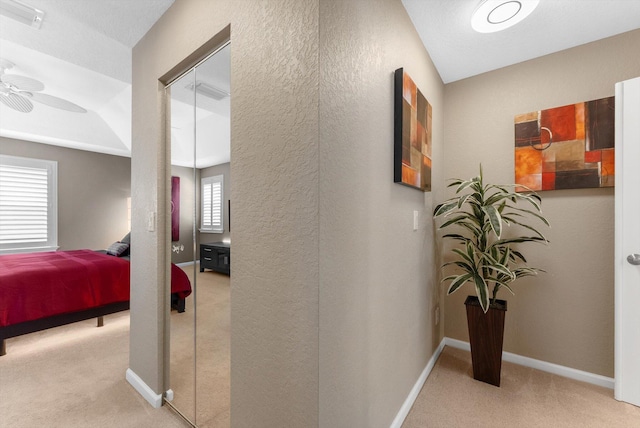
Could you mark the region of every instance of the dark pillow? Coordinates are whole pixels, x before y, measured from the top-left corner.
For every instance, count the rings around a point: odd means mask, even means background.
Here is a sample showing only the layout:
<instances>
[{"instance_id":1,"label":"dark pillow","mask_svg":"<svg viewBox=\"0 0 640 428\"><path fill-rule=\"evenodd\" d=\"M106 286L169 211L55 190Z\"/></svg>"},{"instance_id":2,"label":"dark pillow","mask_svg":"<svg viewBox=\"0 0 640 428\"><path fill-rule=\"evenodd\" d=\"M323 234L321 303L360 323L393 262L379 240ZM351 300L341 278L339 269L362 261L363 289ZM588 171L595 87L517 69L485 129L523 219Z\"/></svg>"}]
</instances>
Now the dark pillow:
<instances>
[{"instance_id":1,"label":"dark pillow","mask_svg":"<svg viewBox=\"0 0 640 428\"><path fill-rule=\"evenodd\" d=\"M124 243L130 246L130 231L123 239L118 242Z\"/></svg>"},{"instance_id":2,"label":"dark pillow","mask_svg":"<svg viewBox=\"0 0 640 428\"><path fill-rule=\"evenodd\" d=\"M124 243L120 242L114 242L107 250L107 254L110 255L117 256L119 257L125 254L129 249L129 244Z\"/></svg>"}]
</instances>

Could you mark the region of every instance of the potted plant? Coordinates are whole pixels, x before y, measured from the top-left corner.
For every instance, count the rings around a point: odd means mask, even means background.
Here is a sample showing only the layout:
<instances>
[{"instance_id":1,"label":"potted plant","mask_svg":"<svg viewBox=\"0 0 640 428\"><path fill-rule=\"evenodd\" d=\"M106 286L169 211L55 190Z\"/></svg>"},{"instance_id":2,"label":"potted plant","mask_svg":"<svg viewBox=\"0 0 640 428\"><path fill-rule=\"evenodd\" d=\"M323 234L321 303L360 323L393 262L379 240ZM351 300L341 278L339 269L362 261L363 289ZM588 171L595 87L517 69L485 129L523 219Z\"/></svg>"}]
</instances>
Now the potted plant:
<instances>
[{"instance_id":1,"label":"potted plant","mask_svg":"<svg viewBox=\"0 0 640 428\"><path fill-rule=\"evenodd\" d=\"M529 242L548 243L547 239L531 224L530 220L549 226L548 220L541 213L541 198L534 192L516 193L513 185L502 185L484 184L481 165L479 175L468 180L454 179L448 187L456 187L455 196L434 208L434 216L447 218L438 229L455 229L450 233L445 234L443 238L455 241L458 245L451 250L455 259L442 264L443 269L452 266L457 268L457 273L444 277L443 282L449 282L448 294L452 294L468 281L474 285L477 296L469 296L465 303L466 307L474 375L475 379L499 386L505 313L507 308L506 301L497 299L498 292L503 288L514 294L510 284L518 278L535 275L542 270L526 266L527 261L521 251L515 249L515 245ZM507 234L505 229L514 226Z\"/></svg>"}]
</instances>

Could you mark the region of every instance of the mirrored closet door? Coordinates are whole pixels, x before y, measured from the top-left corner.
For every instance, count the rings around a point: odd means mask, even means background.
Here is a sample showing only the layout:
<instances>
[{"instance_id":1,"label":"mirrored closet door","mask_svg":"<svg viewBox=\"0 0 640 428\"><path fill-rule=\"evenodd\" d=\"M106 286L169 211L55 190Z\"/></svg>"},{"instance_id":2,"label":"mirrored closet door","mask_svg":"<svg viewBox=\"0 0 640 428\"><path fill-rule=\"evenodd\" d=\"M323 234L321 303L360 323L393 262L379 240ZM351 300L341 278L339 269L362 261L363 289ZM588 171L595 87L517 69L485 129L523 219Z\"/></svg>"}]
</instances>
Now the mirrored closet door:
<instances>
[{"instance_id":1,"label":"mirrored closet door","mask_svg":"<svg viewBox=\"0 0 640 428\"><path fill-rule=\"evenodd\" d=\"M229 223L230 163L230 45L227 44L166 87L170 122L167 127L171 154L171 262L186 273L191 281L192 293L186 298L183 312L179 304L173 305L170 316L170 387L173 392L172 406L197 427L229 427L229 355L230 339L229 293L231 256Z\"/></svg>"}]
</instances>

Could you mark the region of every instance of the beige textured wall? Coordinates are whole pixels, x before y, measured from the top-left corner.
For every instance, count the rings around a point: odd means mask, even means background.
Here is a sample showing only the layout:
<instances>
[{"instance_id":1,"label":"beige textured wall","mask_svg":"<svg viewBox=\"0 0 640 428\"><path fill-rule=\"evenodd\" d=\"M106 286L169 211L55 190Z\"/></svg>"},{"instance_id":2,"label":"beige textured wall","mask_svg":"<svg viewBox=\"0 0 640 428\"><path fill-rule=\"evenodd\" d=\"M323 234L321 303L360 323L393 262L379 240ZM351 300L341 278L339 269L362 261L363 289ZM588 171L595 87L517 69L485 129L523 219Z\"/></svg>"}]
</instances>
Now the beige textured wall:
<instances>
[{"instance_id":1,"label":"beige textured wall","mask_svg":"<svg viewBox=\"0 0 640 428\"><path fill-rule=\"evenodd\" d=\"M72 149L62 147L0 137L0 154L58 161L58 243L60 250L91 249L106 249L110 244L123 238L128 231L127 218L127 199L131 193L131 162L129 158Z\"/></svg>"},{"instance_id":2,"label":"beige textured wall","mask_svg":"<svg viewBox=\"0 0 640 428\"><path fill-rule=\"evenodd\" d=\"M443 85L400 0L320 1L320 375L320 427L389 427L442 337L441 325L435 326L433 312L440 299L434 266L433 227L430 217L433 199L442 194ZM434 131L434 151L433 192L426 193L393 183L393 71L401 66L411 76L433 107ZM413 210L420 211L420 230L413 231Z\"/></svg>"},{"instance_id":3,"label":"beige textured wall","mask_svg":"<svg viewBox=\"0 0 640 428\"><path fill-rule=\"evenodd\" d=\"M232 330L231 335L231 416L233 426L289 426L310 427L318 424L318 94L318 12L317 1L283 0L208 1L178 0L133 50L133 136L132 179L134 216L133 239L150 250L132 261L132 279L130 368L158 393L165 389L165 291L161 289L166 273L164 262L168 245L166 226L151 232L146 232L146 213L157 210L160 225L167 225L167 203L168 169L162 132L161 89L158 79L229 24L231 28L231 68L232 72L231 131L231 198L234 204L232 241L234 254L231 299Z\"/></svg>"},{"instance_id":4,"label":"beige textured wall","mask_svg":"<svg viewBox=\"0 0 640 428\"><path fill-rule=\"evenodd\" d=\"M613 228L614 194L612 189L541 191L544 212L553 226L546 235L552 241L548 247L530 246L526 253L532 264L545 269L548 273L515 284L516 295L503 294L510 304L507 315L504 347L506 351L606 376L613 376L614 314ZM640 75L640 30L617 36L446 85L445 90L445 177L470 177L475 175L481 161L487 178L491 182L510 183L514 181L513 118L517 114L615 95L614 83ZM463 301L466 295L474 293L470 287L446 298L445 336L468 341Z\"/></svg>"},{"instance_id":5,"label":"beige textured wall","mask_svg":"<svg viewBox=\"0 0 640 428\"><path fill-rule=\"evenodd\" d=\"M232 116L231 162L233 213L232 243L234 255L231 302L231 417L233 426L389 426L442 337L442 325L435 326L433 312L441 298L435 282L433 230L430 215L433 203L442 193L443 91L444 87L399 0L355 1L280 1L204 2L179 0L134 50L134 190L154 186L149 197L142 196L133 203L136 214L165 207L166 183L157 79L231 22ZM434 192L424 193L393 183L393 70L404 66L434 107ZM160 249L145 256L144 264L133 265L136 307L132 309L131 368L158 392L163 389L162 298L157 284L164 274ZM161 232L147 233L143 221L133 235L156 249L166 239ZM421 213L421 229L412 231L413 210Z\"/></svg>"}]
</instances>

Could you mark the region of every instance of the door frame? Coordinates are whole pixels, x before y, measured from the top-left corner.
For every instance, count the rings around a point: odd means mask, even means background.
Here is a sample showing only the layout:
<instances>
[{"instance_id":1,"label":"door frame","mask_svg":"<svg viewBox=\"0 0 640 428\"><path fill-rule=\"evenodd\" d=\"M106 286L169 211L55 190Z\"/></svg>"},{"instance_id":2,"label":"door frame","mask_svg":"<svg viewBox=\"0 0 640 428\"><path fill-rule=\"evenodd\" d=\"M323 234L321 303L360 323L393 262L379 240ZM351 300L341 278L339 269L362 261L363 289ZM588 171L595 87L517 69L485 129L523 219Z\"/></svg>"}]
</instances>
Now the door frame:
<instances>
[{"instance_id":1,"label":"door frame","mask_svg":"<svg viewBox=\"0 0 640 428\"><path fill-rule=\"evenodd\" d=\"M629 264L626 259L628 254L640 252L640 226L630 220L634 217L629 212L640 212L640 197L636 198L640 191L640 171L631 165L632 160L640 160L640 123L637 119L640 115L640 77L617 83L615 87L616 102L615 111L615 247L614 257L615 281L615 380L614 395L617 400L640 406L640 332L640 328L629 328L629 326L640 325L640 312L636 307L640 300L640 267ZM634 236L639 242L632 243Z\"/></svg>"}]
</instances>

